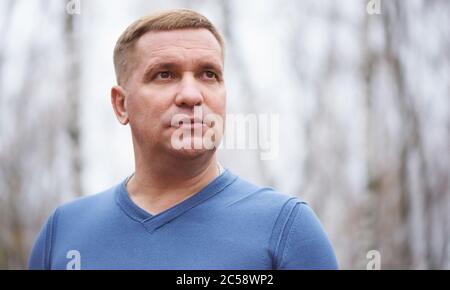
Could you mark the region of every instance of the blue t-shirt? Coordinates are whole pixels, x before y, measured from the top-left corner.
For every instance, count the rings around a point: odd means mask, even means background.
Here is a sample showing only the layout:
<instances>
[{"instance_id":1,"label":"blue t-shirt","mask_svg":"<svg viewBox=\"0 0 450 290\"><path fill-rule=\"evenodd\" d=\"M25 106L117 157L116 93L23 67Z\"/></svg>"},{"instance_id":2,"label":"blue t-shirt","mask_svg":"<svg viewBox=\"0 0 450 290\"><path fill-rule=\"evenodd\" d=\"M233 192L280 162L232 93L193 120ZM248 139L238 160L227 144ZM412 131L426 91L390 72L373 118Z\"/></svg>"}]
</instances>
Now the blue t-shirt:
<instances>
[{"instance_id":1,"label":"blue t-shirt","mask_svg":"<svg viewBox=\"0 0 450 290\"><path fill-rule=\"evenodd\" d=\"M57 208L46 222L36 240L29 261L29 269L257 269L261 270L280 269L337 269L337 262L331 245L318 219L309 206L296 197L279 193L270 188L256 186L234 175L230 170L226 170L200 191L172 207L156 215L152 215L136 205L130 198L126 189L124 180L119 184L101 193L79 199Z\"/></svg>"}]
</instances>

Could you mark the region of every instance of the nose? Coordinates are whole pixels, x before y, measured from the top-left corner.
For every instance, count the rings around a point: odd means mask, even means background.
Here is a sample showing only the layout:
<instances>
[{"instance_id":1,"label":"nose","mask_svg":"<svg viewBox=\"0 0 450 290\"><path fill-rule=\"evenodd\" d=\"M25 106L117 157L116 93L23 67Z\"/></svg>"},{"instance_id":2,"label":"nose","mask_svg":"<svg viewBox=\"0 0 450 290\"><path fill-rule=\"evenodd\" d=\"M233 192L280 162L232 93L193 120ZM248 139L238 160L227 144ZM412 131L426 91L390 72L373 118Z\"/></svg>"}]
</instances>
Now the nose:
<instances>
[{"instance_id":1,"label":"nose","mask_svg":"<svg viewBox=\"0 0 450 290\"><path fill-rule=\"evenodd\" d=\"M192 107L201 105L203 102L203 96L201 91L198 86L199 86L193 76L184 76L180 84L180 88L175 100L176 105L182 107Z\"/></svg>"}]
</instances>

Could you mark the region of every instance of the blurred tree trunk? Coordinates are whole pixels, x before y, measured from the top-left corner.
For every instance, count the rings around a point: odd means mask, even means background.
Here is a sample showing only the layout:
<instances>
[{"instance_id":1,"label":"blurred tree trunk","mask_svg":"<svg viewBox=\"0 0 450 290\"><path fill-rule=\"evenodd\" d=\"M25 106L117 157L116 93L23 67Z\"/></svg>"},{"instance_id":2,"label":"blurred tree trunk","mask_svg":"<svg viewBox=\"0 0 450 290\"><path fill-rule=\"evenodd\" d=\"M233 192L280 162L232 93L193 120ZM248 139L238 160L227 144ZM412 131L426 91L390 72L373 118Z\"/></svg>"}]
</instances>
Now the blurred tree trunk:
<instances>
[{"instance_id":1,"label":"blurred tree trunk","mask_svg":"<svg viewBox=\"0 0 450 290\"><path fill-rule=\"evenodd\" d=\"M384 53L384 59L389 67L394 86L395 102L401 125L401 133L398 137L398 172L395 174L398 178L397 188L398 198L389 197L382 203L386 207L396 203L397 211L393 212L391 216L379 216L384 220L379 235L386 237L391 237L389 246L396 256L387 256L388 264L395 268L415 268L438 269L444 269L448 254L447 250L449 242L447 223L448 219L446 202L449 192L443 185L448 179L448 167L443 173L439 167L431 165L436 152L429 152L426 146L427 132L427 121L425 108L420 107L420 101L427 97L415 91L425 84L414 84L410 81L415 73L408 68L408 61L415 61L404 57L405 48L409 51L420 50L412 36L417 15L412 8L399 1L385 2L382 18L386 43ZM425 26L431 20L426 12L433 7L426 4L422 1L415 4L415 8L421 12L420 20ZM438 176L439 184L433 184L433 175ZM428 63L432 63L427 54L422 55L427 59ZM441 2L434 2L434 4L440 3L439 9L444 9ZM379 120L383 120L385 115L381 115Z\"/></svg>"},{"instance_id":2,"label":"blurred tree trunk","mask_svg":"<svg viewBox=\"0 0 450 290\"><path fill-rule=\"evenodd\" d=\"M49 68L54 64L57 68L59 63L55 56L55 51L61 51L56 45L50 46L42 45L41 34L44 20L52 14L43 13L33 25L33 30L26 42L26 47L16 47L20 55L9 52L5 50L6 44L16 40L6 33L2 34L5 44L0 50L0 59L19 63L13 67L9 61L8 69L17 71L0 75L0 84L8 82L16 82L21 85L10 87L7 92L4 85L0 85L1 102L0 111L1 120L0 143L0 225L1 232L0 241L0 268L11 269L22 269L26 268L31 245L49 212L58 201L58 194L61 193L59 169L53 166L58 157L55 151L57 144L58 126L61 122L60 107L52 96L57 89L48 91L56 86L48 86L48 78L56 77ZM15 23L13 19L23 16L13 12L19 1L12 1L15 5L9 4L5 23L8 27L7 31L16 31L20 27L11 27L11 23ZM48 7L49 1L43 0L33 4L41 7ZM25 13L35 13L32 6ZM1 61L0 70L8 62Z\"/></svg>"},{"instance_id":3,"label":"blurred tree trunk","mask_svg":"<svg viewBox=\"0 0 450 290\"><path fill-rule=\"evenodd\" d=\"M366 182L367 194L365 202L363 217L366 221L365 226L359 230L364 231L365 251L367 252L371 250L380 250L380 239L378 239L379 228L377 224L380 201L382 195L380 191L384 189L380 185L385 176L381 175L382 171L377 166L376 155L377 157L376 134L373 133L378 129L377 125L379 122L377 113L374 107L374 98L376 98L376 93L374 90L374 84L375 72L380 60L378 55L373 50L369 39L370 29L370 25L374 25L373 20L380 20L365 12L363 26L361 30L362 34L362 48L364 53L363 58L362 75L364 79L366 102L366 126L365 130L366 148L367 181Z\"/></svg>"},{"instance_id":4,"label":"blurred tree trunk","mask_svg":"<svg viewBox=\"0 0 450 290\"><path fill-rule=\"evenodd\" d=\"M76 28L78 22L77 15L66 13L65 22L65 36L64 34L66 49L66 97L68 104L67 131L70 143L71 173L72 187L75 196L83 196L82 181L82 163L81 144L80 105L80 55L79 34Z\"/></svg>"},{"instance_id":5,"label":"blurred tree trunk","mask_svg":"<svg viewBox=\"0 0 450 290\"><path fill-rule=\"evenodd\" d=\"M244 108L245 114L259 114L261 109L254 100L257 100L257 94L254 87L253 82L248 71L247 65L244 60L242 54L237 51L237 47L241 44L239 39L236 37L231 25L233 21L233 13L234 9L239 9L235 5L233 1L220 1L218 5L220 5L222 20L223 18L223 30L224 36L227 42L226 53L226 57L233 61L231 63L234 67L227 69L239 74L240 83L244 91L243 97L244 99ZM258 171L262 179L268 185L275 187L277 187L277 181L269 170L267 165L261 157L261 148L258 148L258 150L254 150L254 157L256 161ZM258 129L259 127L261 124L258 124Z\"/></svg>"}]
</instances>

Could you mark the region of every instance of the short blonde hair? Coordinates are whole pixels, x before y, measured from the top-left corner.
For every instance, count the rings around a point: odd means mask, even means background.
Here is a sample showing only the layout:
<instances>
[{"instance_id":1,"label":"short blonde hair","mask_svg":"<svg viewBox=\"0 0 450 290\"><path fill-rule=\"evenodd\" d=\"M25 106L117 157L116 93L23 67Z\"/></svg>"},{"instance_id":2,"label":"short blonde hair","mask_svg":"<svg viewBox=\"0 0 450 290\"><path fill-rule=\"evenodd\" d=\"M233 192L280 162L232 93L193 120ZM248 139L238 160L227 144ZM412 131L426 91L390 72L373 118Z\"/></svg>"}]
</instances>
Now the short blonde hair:
<instances>
[{"instance_id":1,"label":"short blonde hair","mask_svg":"<svg viewBox=\"0 0 450 290\"><path fill-rule=\"evenodd\" d=\"M114 65L118 84L121 84L125 81L124 76L128 76L131 64L129 63L134 46L138 39L146 33L152 31L167 31L180 29L199 28L203 28L209 30L214 36L220 44L222 51L222 55L224 55L224 41L222 36L211 22L204 16L192 10L186 9L175 9L162 11L140 18L129 26L122 34L116 43L114 51Z\"/></svg>"}]
</instances>

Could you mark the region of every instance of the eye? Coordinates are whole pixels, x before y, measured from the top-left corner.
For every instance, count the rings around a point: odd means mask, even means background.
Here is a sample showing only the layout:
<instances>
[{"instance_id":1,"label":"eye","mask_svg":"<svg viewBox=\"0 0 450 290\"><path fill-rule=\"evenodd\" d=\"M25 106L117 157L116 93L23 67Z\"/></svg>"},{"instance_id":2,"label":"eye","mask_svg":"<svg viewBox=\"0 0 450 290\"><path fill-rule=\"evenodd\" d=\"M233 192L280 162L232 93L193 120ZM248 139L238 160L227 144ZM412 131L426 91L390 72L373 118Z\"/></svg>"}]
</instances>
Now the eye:
<instances>
[{"instance_id":1,"label":"eye","mask_svg":"<svg viewBox=\"0 0 450 290\"><path fill-rule=\"evenodd\" d=\"M212 71L206 71L205 70L204 75L207 79L217 79L217 74Z\"/></svg>"},{"instance_id":2,"label":"eye","mask_svg":"<svg viewBox=\"0 0 450 290\"><path fill-rule=\"evenodd\" d=\"M167 71L164 71L160 72L156 75L156 79L169 79L174 75L171 72Z\"/></svg>"}]
</instances>

